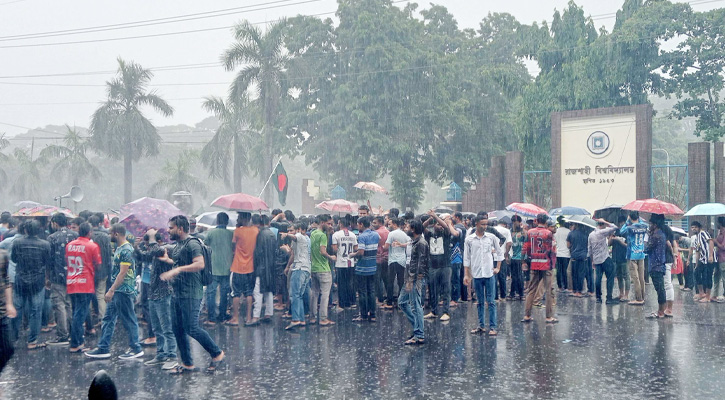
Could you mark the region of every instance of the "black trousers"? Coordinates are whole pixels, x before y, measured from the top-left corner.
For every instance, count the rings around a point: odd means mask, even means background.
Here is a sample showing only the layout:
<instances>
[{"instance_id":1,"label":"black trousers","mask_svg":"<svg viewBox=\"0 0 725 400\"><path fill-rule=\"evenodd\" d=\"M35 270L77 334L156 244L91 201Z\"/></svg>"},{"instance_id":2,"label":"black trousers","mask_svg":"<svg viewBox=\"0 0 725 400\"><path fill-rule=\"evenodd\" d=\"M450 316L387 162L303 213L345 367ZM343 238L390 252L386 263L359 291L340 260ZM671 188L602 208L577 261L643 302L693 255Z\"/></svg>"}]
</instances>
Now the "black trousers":
<instances>
[{"instance_id":1,"label":"black trousers","mask_svg":"<svg viewBox=\"0 0 725 400\"><path fill-rule=\"evenodd\" d=\"M10 318L4 317L0 321L0 373L3 370L9 360L10 360L14 353L13 339L13 334L11 326L11 322Z\"/></svg>"},{"instance_id":2,"label":"black trousers","mask_svg":"<svg viewBox=\"0 0 725 400\"><path fill-rule=\"evenodd\" d=\"M386 296L386 305L393 305L397 300L395 293L395 283L397 278L398 294L400 292L404 284L404 279L405 267L396 262L383 267L384 272L383 276L384 280Z\"/></svg>"},{"instance_id":3,"label":"black trousers","mask_svg":"<svg viewBox=\"0 0 725 400\"><path fill-rule=\"evenodd\" d=\"M375 287L376 275L355 275L357 284L358 298L360 314L362 318L375 318Z\"/></svg>"},{"instance_id":4,"label":"black trousers","mask_svg":"<svg viewBox=\"0 0 725 400\"><path fill-rule=\"evenodd\" d=\"M355 304L354 273L354 268L336 268L336 275L338 286L338 306L344 308L348 308Z\"/></svg>"},{"instance_id":5,"label":"black trousers","mask_svg":"<svg viewBox=\"0 0 725 400\"><path fill-rule=\"evenodd\" d=\"M513 258L510 262L511 285L511 289L509 293L510 297L518 296L523 297L524 295L524 288L522 268L521 263L522 265L522 260L513 260Z\"/></svg>"},{"instance_id":6,"label":"black trousers","mask_svg":"<svg viewBox=\"0 0 725 400\"><path fill-rule=\"evenodd\" d=\"M662 305L666 303L666 294L664 286L664 273L662 272L651 271L650 275L652 282L657 294L658 305Z\"/></svg>"}]
</instances>

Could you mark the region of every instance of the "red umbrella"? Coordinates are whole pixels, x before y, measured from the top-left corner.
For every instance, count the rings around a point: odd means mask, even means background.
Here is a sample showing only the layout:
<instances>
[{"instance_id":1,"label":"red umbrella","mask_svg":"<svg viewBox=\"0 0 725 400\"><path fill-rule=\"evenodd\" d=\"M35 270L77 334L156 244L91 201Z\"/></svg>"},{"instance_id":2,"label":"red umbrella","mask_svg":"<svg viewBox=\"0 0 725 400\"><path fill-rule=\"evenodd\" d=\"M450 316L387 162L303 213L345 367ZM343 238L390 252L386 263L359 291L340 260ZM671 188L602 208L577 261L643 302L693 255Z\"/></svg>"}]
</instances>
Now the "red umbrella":
<instances>
[{"instance_id":1,"label":"red umbrella","mask_svg":"<svg viewBox=\"0 0 725 400\"><path fill-rule=\"evenodd\" d=\"M684 215L684 212L676 205L656 199L645 199L643 200L635 200L622 207L622 209L632 211L655 214L661 214L669 216L679 216Z\"/></svg>"},{"instance_id":2,"label":"red umbrella","mask_svg":"<svg viewBox=\"0 0 725 400\"><path fill-rule=\"evenodd\" d=\"M332 212L347 213L355 213L358 211L359 205L358 203L348 201L341 199L334 200L324 201L320 203L315 206L316 208L321 209Z\"/></svg>"},{"instance_id":3,"label":"red umbrella","mask_svg":"<svg viewBox=\"0 0 725 400\"><path fill-rule=\"evenodd\" d=\"M547 211L540 207L530 203L518 203L514 202L507 206L506 210L525 216L530 217L535 217L539 214L544 214L548 215Z\"/></svg>"},{"instance_id":4,"label":"red umbrella","mask_svg":"<svg viewBox=\"0 0 725 400\"><path fill-rule=\"evenodd\" d=\"M266 211L270 209L267 204L260 198L242 193L235 193L221 196L214 200L210 205L233 211L244 212Z\"/></svg>"},{"instance_id":5,"label":"red umbrella","mask_svg":"<svg viewBox=\"0 0 725 400\"><path fill-rule=\"evenodd\" d=\"M378 184L374 182L366 182L362 181L355 184L354 187L359 189L372 191L374 192L383 193L387 194L388 192L385 188Z\"/></svg>"}]
</instances>

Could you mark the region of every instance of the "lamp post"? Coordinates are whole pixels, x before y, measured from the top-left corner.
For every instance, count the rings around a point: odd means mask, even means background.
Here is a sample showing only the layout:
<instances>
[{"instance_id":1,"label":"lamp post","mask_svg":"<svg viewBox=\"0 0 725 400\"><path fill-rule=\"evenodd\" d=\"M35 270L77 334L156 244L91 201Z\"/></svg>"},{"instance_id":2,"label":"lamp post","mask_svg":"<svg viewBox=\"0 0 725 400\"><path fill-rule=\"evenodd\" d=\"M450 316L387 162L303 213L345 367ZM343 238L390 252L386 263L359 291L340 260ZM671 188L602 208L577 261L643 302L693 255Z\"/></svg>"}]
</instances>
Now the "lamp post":
<instances>
[{"instance_id":1,"label":"lamp post","mask_svg":"<svg viewBox=\"0 0 725 400\"><path fill-rule=\"evenodd\" d=\"M653 151L661 151L665 153L667 167L666 165L667 183L667 191L668 201L672 201L670 191L670 167L669 154L667 150L660 148L655 148L657 149L653 149Z\"/></svg>"}]
</instances>

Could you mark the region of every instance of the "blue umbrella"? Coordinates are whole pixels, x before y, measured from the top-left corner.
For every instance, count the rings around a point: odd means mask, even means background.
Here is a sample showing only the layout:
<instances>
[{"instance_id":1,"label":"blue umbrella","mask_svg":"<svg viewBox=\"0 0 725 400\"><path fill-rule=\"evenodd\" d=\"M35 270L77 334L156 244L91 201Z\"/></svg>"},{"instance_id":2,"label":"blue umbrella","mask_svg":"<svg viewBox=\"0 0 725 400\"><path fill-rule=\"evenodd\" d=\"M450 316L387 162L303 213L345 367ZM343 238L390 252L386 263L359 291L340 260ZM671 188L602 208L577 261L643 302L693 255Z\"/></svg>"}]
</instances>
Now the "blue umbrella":
<instances>
[{"instance_id":1,"label":"blue umbrella","mask_svg":"<svg viewBox=\"0 0 725 400\"><path fill-rule=\"evenodd\" d=\"M568 216L580 215L587 216L592 215L588 211L582 208L576 207L562 207L558 208L550 209L549 214L552 216L557 216L561 215Z\"/></svg>"},{"instance_id":2,"label":"blue umbrella","mask_svg":"<svg viewBox=\"0 0 725 400\"><path fill-rule=\"evenodd\" d=\"M725 205L720 203L705 203L693 207L684 215L688 217L691 216L714 216L725 215Z\"/></svg>"}]
</instances>

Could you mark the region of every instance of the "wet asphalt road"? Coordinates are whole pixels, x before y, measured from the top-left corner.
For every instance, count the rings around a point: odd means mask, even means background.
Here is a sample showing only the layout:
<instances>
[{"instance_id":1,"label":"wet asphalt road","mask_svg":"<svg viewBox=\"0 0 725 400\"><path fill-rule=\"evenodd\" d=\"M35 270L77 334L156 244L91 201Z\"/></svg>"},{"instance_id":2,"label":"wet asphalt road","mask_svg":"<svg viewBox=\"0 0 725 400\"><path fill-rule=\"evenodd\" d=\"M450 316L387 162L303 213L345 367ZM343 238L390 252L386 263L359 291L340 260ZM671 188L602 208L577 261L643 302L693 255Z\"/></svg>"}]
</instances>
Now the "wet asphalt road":
<instances>
[{"instance_id":1,"label":"wet asphalt road","mask_svg":"<svg viewBox=\"0 0 725 400\"><path fill-rule=\"evenodd\" d=\"M534 323L522 325L523 301L499 303L499 336L495 338L472 336L467 332L476 326L476 308L471 302L453 309L451 322L425 321L427 344L411 348L401 345L411 328L401 312L378 310L378 323L352 323L353 310L330 314L338 325L325 328L310 326L291 333L284 331L285 322L277 312L272 323L251 328L216 327L209 331L228 357L214 376L199 372L178 377L142 364L156 353L152 347L142 360L122 361L115 358L124 351L125 331L117 324L111 361L90 360L81 355L70 355L65 347L27 352L22 337L15 355L0 377L0 397L7 399L84 399L93 376L99 369L106 369L115 381L122 399L222 399L301 398L310 399L345 398L396 399L401 398L470 399L533 399L719 398L725 388L722 363L725 357L725 304L694 304L689 293L675 289L675 319L653 321L643 318L656 305L654 289L648 284L646 307L595 304L594 299L572 299L559 294L557 311L560 323L552 327L544 323L544 309L534 309ZM196 366L206 368L209 358L197 343L192 341ZM97 338L87 338L87 344L94 345ZM51 334L43 334L43 340L52 338Z\"/></svg>"}]
</instances>

